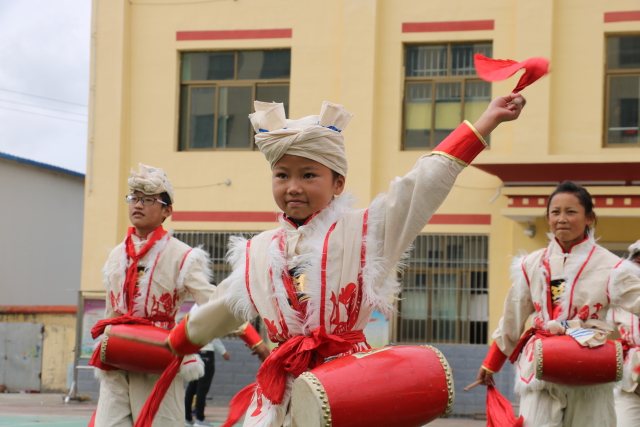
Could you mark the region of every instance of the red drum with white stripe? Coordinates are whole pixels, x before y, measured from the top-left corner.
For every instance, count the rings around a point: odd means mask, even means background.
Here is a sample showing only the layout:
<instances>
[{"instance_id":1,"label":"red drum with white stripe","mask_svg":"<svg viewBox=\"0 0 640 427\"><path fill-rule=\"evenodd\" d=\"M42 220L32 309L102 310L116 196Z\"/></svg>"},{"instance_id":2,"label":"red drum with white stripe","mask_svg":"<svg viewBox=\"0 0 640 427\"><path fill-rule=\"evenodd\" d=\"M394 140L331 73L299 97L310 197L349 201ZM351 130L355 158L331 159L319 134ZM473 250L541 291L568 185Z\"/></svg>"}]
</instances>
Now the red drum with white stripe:
<instances>
[{"instance_id":1,"label":"red drum with white stripe","mask_svg":"<svg viewBox=\"0 0 640 427\"><path fill-rule=\"evenodd\" d=\"M122 370L151 374L162 374L166 368L175 358L169 349L155 345L130 340L112 334L144 338L161 343L165 341L171 331L153 326L145 325L120 324L106 326L101 345L100 356L101 361Z\"/></svg>"},{"instance_id":2,"label":"red drum with white stripe","mask_svg":"<svg viewBox=\"0 0 640 427\"><path fill-rule=\"evenodd\" d=\"M572 337L568 335L541 337L536 341L535 355L536 379L564 385L579 386L595 385L621 381L623 372L623 353L621 344L617 341L607 340L603 345L596 347L586 347L581 345Z\"/></svg>"},{"instance_id":3,"label":"red drum with white stripe","mask_svg":"<svg viewBox=\"0 0 640 427\"><path fill-rule=\"evenodd\" d=\"M430 346L390 346L356 353L333 360L302 374L295 380L292 391L291 411L293 427L367 427L381 425L400 427L418 427L430 422L451 411L454 399L453 377L447 361L439 350Z\"/></svg>"}]
</instances>

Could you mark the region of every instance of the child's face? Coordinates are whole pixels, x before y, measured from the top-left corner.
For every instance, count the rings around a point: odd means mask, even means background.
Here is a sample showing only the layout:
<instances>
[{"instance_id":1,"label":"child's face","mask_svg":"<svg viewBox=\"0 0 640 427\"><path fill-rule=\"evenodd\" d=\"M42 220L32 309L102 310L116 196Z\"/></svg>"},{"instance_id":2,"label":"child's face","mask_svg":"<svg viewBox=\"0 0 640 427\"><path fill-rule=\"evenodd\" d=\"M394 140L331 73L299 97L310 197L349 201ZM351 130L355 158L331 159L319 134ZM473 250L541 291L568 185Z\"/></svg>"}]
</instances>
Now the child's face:
<instances>
[{"instance_id":1,"label":"child's face","mask_svg":"<svg viewBox=\"0 0 640 427\"><path fill-rule=\"evenodd\" d=\"M158 201L162 199L159 194L147 195L139 191L136 191L130 195L137 197L152 198L158 199L150 206L144 205L141 200L140 200L135 203L129 203L128 208L130 221L135 228L138 235L143 234L141 237L145 237L151 231L159 227L162 223L164 218L166 218L170 216L172 212L172 206L166 206Z\"/></svg>"},{"instance_id":2,"label":"child's face","mask_svg":"<svg viewBox=\"0 0 640 427\"><path fill-rule=\"evenodd\" d=\"M290 155L284 155L276 164L272 173L272 189L274 198L279 208L289 217L298 220L303 220L325 207L331 200L334 195L338 195L343 192L345 184L345 178L341 176L334 179L332 170L317 162L307 158Z\"/></svg>"}]
</instances>

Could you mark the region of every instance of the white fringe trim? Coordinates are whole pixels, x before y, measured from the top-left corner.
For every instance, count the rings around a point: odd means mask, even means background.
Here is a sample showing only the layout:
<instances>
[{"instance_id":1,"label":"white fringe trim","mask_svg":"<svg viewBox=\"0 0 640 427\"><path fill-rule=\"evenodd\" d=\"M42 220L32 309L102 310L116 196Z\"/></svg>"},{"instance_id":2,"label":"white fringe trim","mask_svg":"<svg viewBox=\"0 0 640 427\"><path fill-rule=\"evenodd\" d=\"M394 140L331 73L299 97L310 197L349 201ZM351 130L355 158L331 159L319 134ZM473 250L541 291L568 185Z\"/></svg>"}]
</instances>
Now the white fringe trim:
<instances>
[{"instance_id":1,"label":"white fringe trim","mask_svg":"<svg viewBox=\"0 0 640 427\"><path fill-rule=\"evenodd\" d=\"M200 266L207 280L211 283L213 278L213 273L210 267L210 255L202 249L202 245L196 248L192 248L189 252L180 271L177 281L177 288L180 293L186 291L184 284L187 277L191 272L191 269L194 263Z\"/></svg>"},{"instance_id":2,"label":"white fringe trim","mask_svg":"<svg viewBox=\"0 0 640 427\"><path fill-rule=\"evenodd\" d=\"M301 328L301 333L307 335L314 329L320 326L319 321L320 310L326 310L329 305L321 306L322 288L321 271L322 253L326 236L331 226L339 220L351 207L358 200L350 193L346 193L336 198L307 224L300 227L296 230L287 230L288 234L295 233L301 234L301 241L298 245L298 266L306 272L306 294L310 297L307 302L307 316ZM330 320L330 314L325 313L325 319ZM281 219L283 225L285 220Z\"/></svg>"},{"instance_id":3,"label":"white fringe trim","mask_svg":"<svg viewBox=\"0 0 640 427\"><path fill-rule=\"evenodd\" d=\"M198 379L204 375L204 363L201 358L198 354L192 354L184 357L179 373L183 376L186 381L193 381ZM195 362L191 361L195 360Z\"/></svg>"},{"instance_id":4,"label":"white fringe trim","mask_svg":"<svg viewBox=\"0 0 640 427\"><path fill-rule=\"evenodd\" d=\"M269 404L269 407L265 410L263 405L263 409L266 413L261 420L251 427L280 427L285 419L291 397L291 392L294 380L295 380L291 374L287 374L287 379L285 391L282 402L277 405L272 404L267 398L263 396L263 400Z\"/></svg>"},{"instance_id":5,"label":"white fringe trim","mask_svg":"<svg viewBox=\"0 0 640 427\"><path fill-rule=\"evenodd\" d=\"M381 229L385 227L384 200L387 194L380 194L371 204L368 212L367 235L363 237L365 241L365 265L362 271L364 304L377 308L383 314L388 317L396 311L394 303L401 288L398 278L408 263L412 246L407 249L393 267L389 268L389 260L384 258L382 253L383 243L377 236L382 235Z\"/></svg>"},{"instance_id":6,"label":"white fringe trim","mask_svg":"<svg viewBox=\"0 0 640 427\"><path fill-rule=\"evenodd\" d=\"M246 247L248 240L241 236L231 236L228 245L229 249L226 257L227 261L232 267L232 273L226 280L230 281L226 296L226 304L236 318L243 319L247 321L255 318L258 314L252 302L246 287L245 271L246 267Z\"/></svg>"}]
</instances>

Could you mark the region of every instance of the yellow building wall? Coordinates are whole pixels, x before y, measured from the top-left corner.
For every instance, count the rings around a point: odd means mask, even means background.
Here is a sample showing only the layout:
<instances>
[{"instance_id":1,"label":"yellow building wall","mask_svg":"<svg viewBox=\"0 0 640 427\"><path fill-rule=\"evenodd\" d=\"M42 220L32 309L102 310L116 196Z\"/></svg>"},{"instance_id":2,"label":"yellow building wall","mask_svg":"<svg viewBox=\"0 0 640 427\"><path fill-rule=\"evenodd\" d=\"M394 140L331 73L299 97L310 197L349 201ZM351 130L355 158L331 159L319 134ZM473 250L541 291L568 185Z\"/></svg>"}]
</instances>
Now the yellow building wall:
<instances>
[{"instance_id":1,"label":"yellow building wall","mask_svg":"<svg viewBox=\"0 0 640 427\"><path fill-rule=\"evenodd\" d=\"M41 392L68 392L67 383L68 365L74 362L74 355L76 324L76 316L72 314L47 314L43 313L25 314L18 314L0 313L0 322L14 323L18 322L33 323L42 323L44 328L43 339L42 357Z\"/></svg>"},{"instance_id":2,"label":"yellow building wall","mask_svg":"<svg viewBox=\"0 0 640 427\"><path fill-rule=\"evenodd\" d=\"M491 135L491 146L476 159L476 163L511 163L623 161L639 154L636 148L602 148L604 97L604 38L610 32L640 32L640 22L604 24L603 13L639 9L636 0L618 0L614 4L592 0L450 0L442 3L413 0L328 0L318 3L284 0L266 2L259 0L152 5L140 1L94 0L96 45L94 51L92 117L95 129L88 157L82 290L100 290L100 271L110 250L123 239L128 222L125 200L128 172L140 162L164 168L175 185L177 211L276 211L271 194L269 168L260 151L215 151L177 152L180 52L192 50L219 50L291 48L290 116L295 118L318 113L323 100L344 104L355 116L344 133L350 167L346 187L360 198L359 206L365 206L395 178L409 171L424 151L402 151L404 78L404 48L406 44L472 41L491 41L494 57L523 60L537 55L551 59L553 72L523 92L529 102L519 121L503 124ZM438 214L491 214L491 225L426 225L425 233L476 233L489 235L490 331L497 326L508 286L510 256L521 250L531 251L546 245L545 223L540 214L535 223L538 231L533 239L522 233L527 225L504 217L501 212L507 207L507 196L494 197L502 181L471 166L463 172ZM269 29L292 28L293 38L279 39L176 41L176 31ZM402 23L494 20L494 30L445 32L402 33ZM274 223L212 222L165 222L165 229L215 231L265 230L274 227ZM599 228L610 241L626 240L623 228L632 222L601 220ZM518 77L492 84L493 97L509 94ZM232 185L214 185L229 179Z\"/></svg>"}]
</instances>

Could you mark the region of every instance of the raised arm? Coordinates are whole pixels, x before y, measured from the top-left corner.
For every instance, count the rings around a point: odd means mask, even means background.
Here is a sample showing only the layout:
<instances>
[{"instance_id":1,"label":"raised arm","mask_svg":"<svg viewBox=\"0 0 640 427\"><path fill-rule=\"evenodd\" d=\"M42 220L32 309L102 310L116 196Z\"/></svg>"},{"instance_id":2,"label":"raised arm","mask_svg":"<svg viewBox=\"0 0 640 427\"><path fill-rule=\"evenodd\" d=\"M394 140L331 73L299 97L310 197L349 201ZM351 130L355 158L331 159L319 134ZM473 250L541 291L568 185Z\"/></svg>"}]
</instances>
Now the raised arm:
<instances>
[{"instance_id":1,"label":"raised arm","mask_svg":"<svg viewBox=\"0 0 640 427\"><path fill-rule=\"evenodd\" d=\"M473 125L466 121L455 130L430 153L422 156L408 174L391 182L388 193L380 195L370 206L369 212L372 240L366 249L385 263L385 270L390 269L398 260L428 222L447 196L460 172L482 151L487 144L484 140L501 122L517 119L526 101L518 94L511 94L493 100L477 122Z\"/></svg>"}]
</instances>

